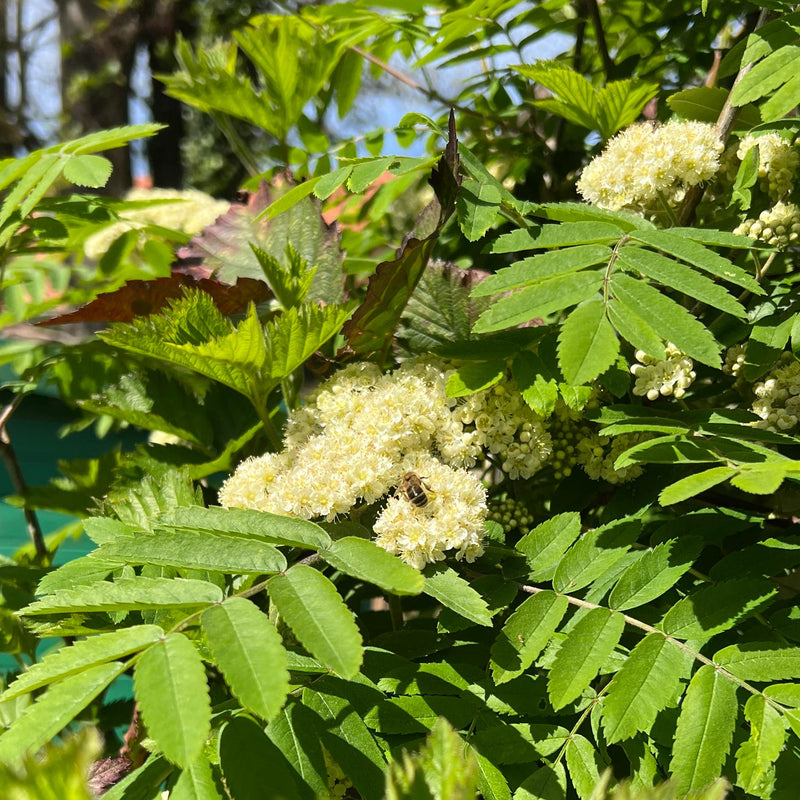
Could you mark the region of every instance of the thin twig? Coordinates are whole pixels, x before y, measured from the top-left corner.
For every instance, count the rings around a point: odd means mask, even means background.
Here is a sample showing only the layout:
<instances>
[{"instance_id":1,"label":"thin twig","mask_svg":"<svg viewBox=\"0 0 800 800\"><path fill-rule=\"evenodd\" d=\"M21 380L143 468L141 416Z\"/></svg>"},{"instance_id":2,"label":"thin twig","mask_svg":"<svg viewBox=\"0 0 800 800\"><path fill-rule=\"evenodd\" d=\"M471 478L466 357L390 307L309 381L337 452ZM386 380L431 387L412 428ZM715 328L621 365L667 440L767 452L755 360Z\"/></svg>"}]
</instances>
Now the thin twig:
<instances>
[{"instance_id":1,"label":"thin twig","mask_svg":"<svg viewBox=\"0 0 800 800\"><path fill-rule=\"evenodd\" d=\"M595 30L598 49L602 60L606 79L610 81L615 65L609 53L603 29L597 0L587 0L587 9Z\"/></svg>"},{"instance_id":2,"label":"thin twig","mask_svg":"<svg viewBox=\"0 0 800 800\"><path fill-rule=\"evenodd\" d=\"M736 86L752 68L755 64L751 63L740 68L718 118L715 128L717 135L724 145L727 140L739 109L731 105L730 98ZM687 226L691 224L698 206L703 196L705 189L705 184L698 184L688 189L678 214L678 218L680 226ZM754 32L764 26L769 19L771 14L767 9L762 9L755 27Z\"/></svg>"},{"instance_id":3,"label":"thin twig","mask_svg":"<svg viewBox=\"0 0 800 800\"><path fill-rule=\"evenodd\" d=\"M29 508L26 501L24 500L27 487L22 471L7 429L7 422L22 400L23 395L17 395L12 402L5 406L0 413L0 456L4 463L16 493L23 498L23 511L29 536L34 546L37 556L43 561L47 561L50 555L47 548L39 521L33 509Z\"/></svg>"}]
</instances>

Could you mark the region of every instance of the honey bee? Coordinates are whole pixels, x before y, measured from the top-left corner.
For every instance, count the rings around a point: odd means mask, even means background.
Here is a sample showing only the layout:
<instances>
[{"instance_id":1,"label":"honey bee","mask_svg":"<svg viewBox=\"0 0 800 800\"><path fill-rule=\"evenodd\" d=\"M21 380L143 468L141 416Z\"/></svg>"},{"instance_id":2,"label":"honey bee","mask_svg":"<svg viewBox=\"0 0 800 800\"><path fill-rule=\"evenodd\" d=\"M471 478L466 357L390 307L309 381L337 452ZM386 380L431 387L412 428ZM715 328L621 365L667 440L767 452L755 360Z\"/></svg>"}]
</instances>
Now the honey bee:
<instances>
[{"instance_id":1,"label":"honey bee","mask_svg":"<svg viewBox=\"0 0 800 800\"><path fill-rule=\"evenodd\" d=\"M411 504L419 508L425 507L429 501L429 497L425 490L432 491L430 486L425 483L425 479L421 477L414 472L406 472L403 477L397 490L403 494Z\"/></svg>"}]
</instances>

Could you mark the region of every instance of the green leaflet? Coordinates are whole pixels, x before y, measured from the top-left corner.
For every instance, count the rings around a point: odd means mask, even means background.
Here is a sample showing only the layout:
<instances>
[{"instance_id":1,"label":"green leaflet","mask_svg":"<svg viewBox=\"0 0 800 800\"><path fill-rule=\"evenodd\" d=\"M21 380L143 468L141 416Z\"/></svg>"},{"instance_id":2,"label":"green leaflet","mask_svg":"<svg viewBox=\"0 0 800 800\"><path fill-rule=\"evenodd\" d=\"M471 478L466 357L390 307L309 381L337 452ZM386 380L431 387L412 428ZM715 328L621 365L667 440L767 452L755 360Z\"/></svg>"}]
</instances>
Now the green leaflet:
<instances>
[{"instance_id":1,"label":"green leaflet","mask_svg":"<svg viewBox=\"0 0 800 800\"><path fill-rule=\"evenodd\" d=\"M741 620L763 608L778 591L769 581L744 578L721 582L715 585L706 586L679 600L665 615L662 625L664 632L679 639L707 639L718 633L731 628Z\"/></svg>"},{"instance_id":2,"label":"green leaflet","mask_svg":"<svg viewBox=\"0 0 800 800\"><path fill-rule=\"evenodd\" d=\"M68 160L64 166L63 174L66 179L75 185L92 188L100 188L105 186L112 171L112 163L104 156L88 155L78 155Z\"/></svg>"},{"instance_id":3,"label":"green leaflet","mask_svg":"<svg viewBox=\"0 0 800 800\"><path fill-rule=\"evenodd\" d=\"M596 270L552 277L522 289L507 297L502 297L481 314L473 329L474 333L487 333L518 325L541 317L545 317L591 298L602 286L604 271Z\"/></svg>"},{"instance_id":4,"label":"green leaflet","mask_svg":"<svg viewBox=\"0 0 800 800\"><path fill-rule=\"evenodd\" d=\"M613 245L625 235L626 231L612 222L600 221L580 221L516 230L498 237L492 247L492 253L504 253L536 249L548 249L587 244L602 244Z\"/></svg>"},{"instance_id":5,"label":"green leaflet","mask_svg":"<svg viewBox=\"0 0 800 800\"><path fill-rule=\"evenodd\" d=\"M363 657L361 637L351 612L330 580L312 567L300 564L292 566L285 574L272 577L266 589L281 615L303 645L318 661L342 677L351 678L357 674Z\"/></svg>"},{"instance_id":6,"label":"green leaflet","mask_svg":"<svg viewBox=\"0 0 800 800\"><path fill-rule=\"evenodd\" d=\"M0 696L0 702L4 702L80 672L90 667L130 655L156 642L164 634L160 627L152 625L141 625L93 636L48 654L40 661L35 663L25 672L20 673L17 677Z\"/></svg>"},{"instance_id":7,"label":"green leaflet","mask_svg":"<svg viewBox=\"0 0 800 800\"><path fill-rule=\"evenodd\" d=\"M596 298L580 305L570 313L560 328L558 350L559 365L567 383L574 385L582 385L590 382L606 371L615 361L619 352L619 341L607 317L602 299Z\"/></svg>"},{"instance_id":8,"label":"green leaflet","mask_svg":"<svg viewBox=\"0 0 800 800\"><path fill-rule=\"evenodd\" d=\"M573 273L590 266L609 262L613 251L607 246L595 245L579 245L573 247L545 252L517 262L508 267L499 270L475 286L471 293L471 297L480 297L515 289L566 273Z\"/></svg>"},{"instance_id":9,"label":"green leaflet","mask_svg":"<svg viewBox=\"0 0 800 800\"><path fill-rule=\"evenodd\" d=\"M289 687L289 677L285 653L280 636L266 615L247 599L234 597L207 609L201 617L201 623L209 650L234 694L244 707L258 716L268 720L274 718L283 706Z\"/></svg>"},{"instance_id":10,"label":"green leaflet","mask_svg":"<svg viewBox=\"0 0 800 800\"><path fill-rule=\"evenodd\" d=\"M511 793L506 779L502 772L488 759L470 745L470 749L476 759L476 774L477 786L481 796L486 800L511 800Z\"/></svg>"},{"instance_id":11,"label":"green leaflet","mask_svg":"<svg viewBox=\"0 0 800 800\"><path fill-rule=\"evenodd\" d=\"M661 338L656 332L633 308L617 298L612 298L607 302L606 311L609 320L619 334L623 338L636 348L659 360L663 360L667 357L664 344Z\"/></svg>"},{"instance_id":12,"label":"green leaflet","mask_svg":"<svg viewBox=\"0 0 800 800\"><path fill-rule=\"evenodd\" d=\"M611 291L615 297L631 309L665 340L673 342L678 348L697 360L714 367L719 367L720 361L719 353L720 346L705 326L684 308L646 283L621 273L614 273L611 280Z\"/></svg>"},{"instance_id":13,"label":"green leaflet","mask_svg":"<svg viewBox=\"0 0 800 800\"><path fill-rule=\"evenodd\" d=\"M550 671L548 682L548 691L553 706L556 710L575 700L594 678L619 641L625 625L624 616L599 607L588 612L575 626L557 653Z\"/></svg>"},{"instance_id":14,"label":"green leaflet","mask_svg":"<svg viewBox=\"0 0 800 800\"><path fill-rule=\"evenodd\" d=\"M134 670L134 691L148 732L168 759L179 766L187 767L199 756L210 731L211 711L204 665L196 648L182 633L172 633L151 647L139 659Z\"/></svg>"},{"instance_id":15,"label":"green leaflet","mask_svg":"<svg viewBox=\"0 0 800 800\"><path fill-rule=\"evenodd\" d=\"M317 733L326 748L352 781L364 800L383 800L385 757L363 720L348 698L347 686L339 679L328 677L316 682L314 691L307 688L303 691L302 703L313 711L322 722L317 724Z\"/></svg>"},{"instance_id":16,"label":"green leaflet","mask_svg":"<svg viewBox=\"0 0 800 800\"><path fill-rule=\"evenodd\" d=\"M217 790L212 773L211 765L206 756L202 755L183 770L170 795L171 800L223 800Z\"/></svg>"},{"instance_id":17,"label":"green leaflet","mask_svg":"<svg viewBox=\"0 0 800 800\"><path fill-rule=\"evenodd\" d=\"M50 686L45 693L26 709L0 737L0 761L16 768L20 767L25 757L32 756L66 726L117 677L126 669L126 663L112 662L91 667Z\"/></svg>"},{"instance_id":18,"label":"green leaflet","mask_svg":"<svg viewBox=\"0 0 800 800\"><path fill-rule=\"evenodd\" d=\"M323 528L312 522L249 509L192 506L184 508L177 508L160 515L158 519L159 526L194 529L204 531L217 531L261 539L276 544L282 544L305 549L323 549L331 544L330 538Z\"/></svg>"},{"instance_id":19,"label":"green leaflet","mask_svg":"<svg viewBox=\"0 0 800 800\"><path fill-rule=\"evenodd\" d=\"M62 613L76 613L96 611L126 611L139 609L180 608L200 606L222 601L222 592L218 587L204 581L182 579L150 578L138 576L130 578L121 578L112 583L108 582L95 583L72 590L60 590L25 607L20 613L27 615Z\"/></svg>"},{"instance_id":20,"label":"green leaflet","mask_svg":"<svg viewBox=\"0 0 800 800\"><path fill-rule=\"evenodd\" d=\"M491 183L483 183L470 179L462 181L456 201L456 214L462 232L468 241L476 241L482 237L493 223L499 210L502 199L501 193L497 187Z\"/></svg>"},{"instance_id":21,"label":"green leaflet","mask_svg":"<svg viewBox=\"0 0 800 800\"><path fill-rule=\"evenodd\" d=\"M714 467L681 479L662 490L659 496L659 501L663 507L680 502L703 492L721 483L737 473L733 467L722 466L724 467Z\"/></svg>"},{"instance_id":22,"label":"green leaflet","mask_svg":"<svg viewBox=\"0 0 800 800\"><path fill-rule=\"evenodd\" d=\"M515 723L495 725L479 730L472 739L474 746L484 755L495 764L526 764L557 753L565 744L569 736L569 732L566 728L550 723Z\"/></svg>"},{"instance_id":23,"label":"green leaflet","mask_svg":"<svg viewBox=\"0 0 800 800\"><path fill-rule=\"evenodd\" d=\"M659 711L674 703L681 678L690 662L689 657L662 635L653 632L637 644L611 682L602 706L603 729L609 743L631 738L639 731L649 730Z\"/></svg>"},{"instance_id":24,"label":"green leaflet","mask_svg":"<svg viewBox=\"0 0 800 800\"><path fill-rule=\"evenodd\" d=\"M447 397L456 397L467 396L491 387L500 381L505 376L506 366L503 362L491 361L493 362L475 362L462 365L448 376L446 387Z\"/></svg>"},{"instance_id":25,"label":"green leaflet","mask_svg":"<svg viewBox=\"0 0 800 800\"><path fill-rule=\"evenodd\" d=\"M329 792L327 767L318 735L314 725L316 715L307 707L298 701L290 701L276 718L271 721L266 730L267 735L286 758L296 773L312 790L315 796L323 796Z\"/></svg>"},{"instance_id":26,"label":"green leaflet","mask_svg":"<svg viewBox=\"0 0 800 800\"><path fill-rule=\"evenodd\" d=\"M423 591L425 580L420 572L388 552L371 541L350 536L336 540L326 549L320 552L321 557L339 571L374 584L391 593L398 595L415 595Z\"/></svg>"},{"instance_id":27,"label":"green leaflet","mask_svg":"<svg viewBox=\"0 0 800 800\"><path fill-rule=\"evenodd\" d=\"M443 564L428 565L425 571L425 577L424 592L458 614L479 625L491 627L491 616L485 599L452 569Z\"/></svg>"},{"instance_id":28,"label":"green leaflet","mask_svg":"<svg viewBox=\"0 0 800 800\"><path fill-rule=\"evenodd\" d=\"M669 231L637 231L631 234L631 238L676 257L698 268L756 294L763 295L765 291L756 280L741 268L733 264L727 259L708 249L701 244L688 238L684 235L676 235Z\"/></svg>"},{"instance_id":29,"label":"green leaflet","mask_svg":"<svg viewBox=\"0 0 800 800\"><path fill-rule=\"evenodd\" d=\"M535 660L548 642L564 615L568 606L567 598L548 591L542 591L526 599L515 611L506 622L491 648L492 677L497 686L522 674Z\"/></svg>"},{"instance_id":30,"label":"green leaflet","mask_svg":"<svg viewBox=\"0 0 800 800\"><path fill-rule=\"evenodd\" d=\"M581 523L579 514L573 511L556 515L535 527L516 544L516 549L524 554L530 568L530 579L534 581L550 580L563 554L580 534Z\"/></svg>"},{"instance_id":31,"label":"green leaflet","mask_svg":"<svg viewBox=\"0 0 800 800\"><path fill-rule=\"evenodd\" d=\"M636 541L641 531L641 522L635 518L611 523L583 534L560 561L553 576L553 586L556 591L570 593L589 585L624 556L631 544Z\"/></svg>"},{"instance_id":32,"label":"green leaflet","mask_svg":"<svg viewBox=\"0 0 800 800\"><path fill-rule=\"evenodd\" d=\"M702 549L703 542L700 537L687 536L660 543L651 550L644 552L637 561L629 566L619 579L609 597L608 606L617 610L624 610L643 605L662 595L690 568Z\"/></svg>"},{"instance_id":33,"label":"green leaflet","mask_svg":"<svg viewBox=\"0 0 800 800\"><path fill-rule=\"evenodd\" d=\"M709 665L704 665L693 676L682 703L676 730L670 769L678 794L705 788L720 775L722 766L730 748L738 711L736 696L736 685Z\"/></svg>"},{"instance_id":34,"label":"green leaflet","mask_svg":"<svg viewBox=\"0 0 800 800\"><path fill-rule=\"evenodd\" d=\"M70 589L82 585L86 585L105 580L107 576L117 568L118 564L103 561L91 557L85 556L63 564L44 576L37 586L36 595L48 595L62 589Z\"/></svg>"},{"instance_id":35,"label":"green leaflet","mask_svg":"<svg viewBox=\"0 0 800 800\"><path fill-rule=\"evenodd\" d=\"M786 734L781 716L760 694L749 697L745 705L744 714L750 726L750 735L747 741L742 743L736 753L737 784L747 792L761 796L769 795L774 778L773 766L784 746Z\"/></svg>"},{"instance_id":36,"label":"green leaflet","mask_svg":"<svg viewBox=\"0 0 800 800\"><path fill-rule=\"evenodd\" d=\"M131 564L147 564L179 567L239 574L274 573L283 571L287 564L284 555L271 544L259 540L206 532L198 532L186 530L158 530L152 534L140 533L130 537L120 537L103 545L96 551L100 559Z\"/></svg>"},{"instance_id":37,"label":"green leaflet","mask_svg":"<svg viewBox=\"0 0 800 800\"><path fill-rule=\"evenodd\" d=\"M729 672L742 680L753 681L800 680L800 647L794 647L772 642L748 642L728 646L714 654L714 662L722 666Z\"/></svg>"},{"instance_id":38,"label":"green leaflet","mask_svg":"<svg viewBox=\"0 0 800 800\"><path fill-rule=\"evenodd\" d=\"M565 751L567 767L572 784L581 800L590 800L593 795L594 789L600 779L600 775L605 766L602 762L597 751L587 738L577 733L567 741Z\"/></svg>"},{"instance_id":39,"label":"green leaflet","mask_svg":"<svg viewBox=\"0 0 800 800\"><path fill-rule=\"evenodd\" d=\"M364 717L364 723L371 729L383 734L398 734L423 733L432 729L440 717L445 717L455 728L460 729L468 726L475 712L475 707L462 697L442 696L428 694L422 695L392 697L380 701L368 711Z\"/></svg>"},{"instance_id":40,"label":"green leaflet","mask_svg":"<svg viewBox=\"0 0 800 800\"><path fill-rule=\"evenodd\" d=\"M546 762L523 781L514 794L514 800L566 800L567 794L567 781L565 769L562 762L559 761L552 765Z\"/></svg>"},{"instance_id":41,"label":"green leaflet","mask_svg":"<svg viewBox=\"0 0 800 800\"><path fill-rule=\"evenodd\" d=\"M240 716L232 719L223 727L219 737L219 753L221 769L228 789L233 797L243 800L301 800L291 765L284 755L265 733L261 726L248 717Z\"/></svg>"},{"instance_id":42,"label":"green leaflet","mask_svg":"<svg viewBox=\"0 0 800 800\"><path fill-rule=\"evenodd\" d=\"M619 250L618 257L620 262L634 271L640 272L665 286L675 289L713 308L717 308L739 318L746 318L746 312L743 306L725 289L708 278L682 263L649 250L632 246L625 246Z\"/></svg>"}]
</instances>

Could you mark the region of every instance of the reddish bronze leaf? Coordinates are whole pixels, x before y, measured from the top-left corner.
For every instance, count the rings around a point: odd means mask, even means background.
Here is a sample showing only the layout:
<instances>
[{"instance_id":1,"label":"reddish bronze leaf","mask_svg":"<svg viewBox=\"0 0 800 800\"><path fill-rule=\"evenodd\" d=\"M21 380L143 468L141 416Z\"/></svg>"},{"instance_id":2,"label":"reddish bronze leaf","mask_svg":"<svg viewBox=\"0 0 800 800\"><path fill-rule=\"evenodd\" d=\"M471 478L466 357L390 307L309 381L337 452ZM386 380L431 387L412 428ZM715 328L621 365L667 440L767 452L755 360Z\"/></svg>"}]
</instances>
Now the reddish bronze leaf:
<instances>
[{"instance_id":1,"label":"reddish bronze leaf","mask_svg":"<svg viewBox=\"0 0 800 800\"><path fill-rule=\"evenodd\" d=\"M227 316L244 310L250 302L262 303L272 296L264 281L241 278L232 286L207 278L196 279L190 275L174 272L169 278L161 278L148 281L130 281L115 291L100 294L92 301L76 310L39 323L40 327L76 323L88 323L129 322L135 318L157 313L170 300L182 296L184 287L198 289L210 294L222 314Z\"/></svg>"}]
</instances>

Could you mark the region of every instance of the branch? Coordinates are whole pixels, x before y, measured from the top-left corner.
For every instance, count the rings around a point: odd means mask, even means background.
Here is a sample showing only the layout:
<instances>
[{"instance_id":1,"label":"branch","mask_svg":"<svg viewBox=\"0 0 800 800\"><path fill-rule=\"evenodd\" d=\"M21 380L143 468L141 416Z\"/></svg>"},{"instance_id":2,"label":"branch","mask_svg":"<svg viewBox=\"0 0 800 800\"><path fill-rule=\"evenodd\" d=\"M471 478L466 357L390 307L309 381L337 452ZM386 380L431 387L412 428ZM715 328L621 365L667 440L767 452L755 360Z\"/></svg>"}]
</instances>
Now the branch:
<instances>
[{"instance_id":1,"label":"branch","mask_svg":"<svg viewBox=\"0 0 800 800\"><path fill-rule=\"evenodd\" d=\"M5 464L6 469L11 479L15 492L24 498L27 487L19 462L7 430L7 422L22 400L24 395L17 395L14 400L0 411L0 456ZM34 511L25 504L23 508L27 529L37 555L41 560L45 561L49 558L49 554L38 519Z\"/></svg>"},{"instance_id":2,"label":"branch","mask_svg":"<svg viewBox=\"0 0 800 800\"><path fill-rule=\"evenodd\" d=\"M611 76L615 66L613 61L609 53L603 29L597 0L587 0L587 6L589 15L592 21L596 36L598 48L601 58L605 75L607 80L611 80Z\"/></svg>"}]
</instances>

